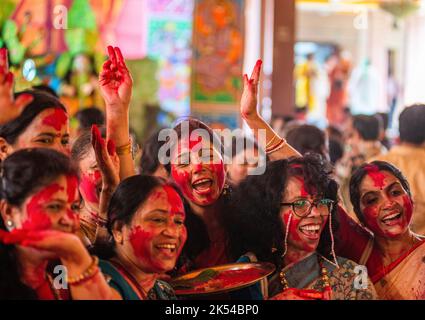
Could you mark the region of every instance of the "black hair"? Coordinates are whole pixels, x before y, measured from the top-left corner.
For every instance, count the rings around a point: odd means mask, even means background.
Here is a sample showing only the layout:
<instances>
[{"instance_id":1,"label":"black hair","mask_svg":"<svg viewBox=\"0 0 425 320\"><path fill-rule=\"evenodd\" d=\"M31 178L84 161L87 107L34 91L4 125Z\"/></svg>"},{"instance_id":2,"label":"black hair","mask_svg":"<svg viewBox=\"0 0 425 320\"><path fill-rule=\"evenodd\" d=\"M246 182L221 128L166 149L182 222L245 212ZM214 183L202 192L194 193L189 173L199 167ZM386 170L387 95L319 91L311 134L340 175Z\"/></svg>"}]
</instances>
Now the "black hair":
<instances>
[{"instance_id":1,"label":"black hair","mask_svg":"<svg viewBox=\"0 0 425 320\"><path fill-rule=\"evenodd\" d=\"M411 193L409 184L407 180L400 170L396 167L389 163L384 161L372 161L374 162L366 163L362 164L352 175L350 179L349 186L350 200L353 206L354 212L359 220L364 223L364 216L360 208L360 187L361 183L368 172L372 170L386 171L394 175L399 181L410 197L411 197Z\"/></svg>"},{"instance_id":2,"label":"black hair","mask_svg":"<svg viewBox=\"0 0 425 320\"><path fill-rule=\"evenodd\" d=\"M329 157L332 164L333 166L338 160L342 159L342 158L344 154L344 147L343 142L342 144L340 140L334 138L330 138L329 141Z\"/></svg>"},{"instance_id":3,"label":"black hair","mask_svg":"<svg viewBox=\"0 0 425 320\"><path fill-rule=\"evenodd\" d=\"M326 152L326 136L324 132L320 129L315 126L311 125L303 124L294 127L287 132L286 137L287 142L299 152L303 155L309 152L314 152L326 157L325 150Z\"/></svg>"},{"instance_id":4,"label":"black hair","mask_svg":"<svg viewBox=\"0 0 425 320\"><path fill-rule=\"evenodd\" d=\"M0 197L8 203L15 206L20 206L28 197L39 189L49 184L62 175L77 175L77 170L73 165L68 157L54 150L42 148L34 148L30 149L22 149L15 152L8 157L2 162L1 167ZM20 281L20 272L17 258L13 245L6 245L0 242L0 263L2 270L0 273L0 300L7 299L37 299L36 293ZM6 232L5 222L0 215L0 229Z\"/></svg>"},{"instance_id":5,"label":"black hair","mask_svg":"<svg viewBox=\"0 0 425 320\"><path fill-rule=\"evenodd\" d=\"M37 116L46 109L55 108L61 109L66 112L67 111L63 104L55 97L50 94L41 91L31 90L27 90L15 94L15 98L16 98L23 94L30 94L33 98L32 102L28 104L19 116L15 119L5 124L0 126L0 137L4 138L9 144L14 144L19 136L20 136L31 123L34 119Z\"/></svg>"},{"instance_id":6,"label":"black hair","mask_svg":"<svg viewBox=\"0 0 425 320\"><path fill-rule=\"evenodd\" d=\"M308 193L316 193L335 202L331 213L333 230L335 231L338 225L337 218L337 195L338 185L331 177L332 167L320 155L311 153L303 157L286 159L270 162L264 174L256 176L249 176L234 190L232 207L224 217L228 230L231 255L236 259L247 252L255 253L259 261L273 262L276 266L281 266L281 259L284 249L284 243L285 227L280 216L282 196L290 177L295 176L303 176ZM317 251L326 257L331 258L331 245L329 228L325 228L322 232Z\"/></svg>"},{"instance_id":7,"label":"black hair","mask_svg":"<svg viewBox=\"0 0 425 320\"><path fill-rule=\"evenodd\" d=\"M159 151L166 141L159 141L158 136L162 129L159 129L153 133L146 141L143 147L143 150L140 162L140 172L147 175L152 174L157 170L160 164L159 158Z\"/></svg>"},{"instance_id":8,"label":"black hair","mask_svg":"<svg viewBox=\"0 0 425 320\"><path fill-rule=\"evenodd\" d=\"M41 84L42 85L38 85L32 86L32 89L44 92L49 94L59 99L59 97L54 89L47 85Z\"/></svg>"},{"instance_id":9,"label":"black hair","mask_svg":"<svg viewBox=\"0 0 425 320\"><path fill-rule=\"evenodd\" d=\"M84 130L89 129L91 128L93 124L100 126L103 126L105 123L105 118L104 114L101 110L96 107L91 107L79 111L76 113L74 117L78 120L80 125L80 129Z\"/></svg>"},{"instance_id":10,"label":"black hair","mask_svg":"<svg viewBox=\"0 0 425 320\"><path fill-rule=\"evenodd\" d=\"M383 124L382 120L379 116L373 115L354 115L353 118L353 127L359 134L362 139L366 141L374 141L379 140L380 133L383 129Z\"/></svg>"},{"instance_id":11,"label":"black hair","mask_svg":"<svg viewBox=\"0 0 425 320\"><path fill-rule=\"evenodd\" d=\"M400 141L418 145L422 145L425 141L425 104L416 104L406 108L400 113L399 120Z\"/></svg>"}]
</instances>

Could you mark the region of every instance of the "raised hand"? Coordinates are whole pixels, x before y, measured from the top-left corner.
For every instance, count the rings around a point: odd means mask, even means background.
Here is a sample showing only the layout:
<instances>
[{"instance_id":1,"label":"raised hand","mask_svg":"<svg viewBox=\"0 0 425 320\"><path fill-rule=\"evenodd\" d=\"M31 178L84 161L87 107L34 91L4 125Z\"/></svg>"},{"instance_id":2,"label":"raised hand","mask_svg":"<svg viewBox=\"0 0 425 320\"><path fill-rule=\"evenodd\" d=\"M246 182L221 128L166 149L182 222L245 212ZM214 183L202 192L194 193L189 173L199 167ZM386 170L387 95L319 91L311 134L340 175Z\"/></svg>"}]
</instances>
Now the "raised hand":
<instances>
[{"instance_id":1,"label":"raised hand","mask_svg":"<svg viewBox=\"0 0 425 320\"><path fill-rule=\"evenodd\" d=\"M119 158L115 151L115 146L112 140L108 140L107 145L102 137L99 130L96 125L93 125L91 133L92 147L93 145L98 166L100 170L102 178L102 190L100 194L99 207L98 226L104 226L107 220L107 210L111 196L120 182L119 172L120 168ZM105 241L108 236L106 229L102 230L98 227L96 235L96 242L100 242Z\"/></svg>"},{"instance_id":2,"label":"raised hand","mask_svg":"<svg viewBox=\"0 0 425 320\"><path fill-rule=\"evenodd\" d=\"M262 65L262 61L258 60L253 70L250 78L248 78L247 74L244 75L243 80L244 84L243 91L241 98L240 107L241 116L245 119L258 115L257 110L257 103L258 87L261 70Z\"/></svg>"},{"instance_id":3,"label":"raised hand","mask_svg":"<svg viewBox=\"0 0 425 320\"><path fill-rule=\"evenodd\" d=\"M19 116L23 110L34 98L29 94L23 94L19 96L15 101L14 98L13 89L14 81L14 77L13 73L9 71L7 49L3 48L0 48L0 125L2 125L13 120Z\"/></svg>"},{"instance_id":4,"label":"raised hand","mask_svg":"<svg viewBox=\"0 0 425 320\"><path fill-rule=\"evenodd\" d=\"M128 108L132 93L132 87L133 83L131 75L126 65L122 54L119 48L117 47L108 46L108 51L109 59L104 64L99 77L99 81L101 92L107 106L120 106Z\"/></svg>"}]
</instances>

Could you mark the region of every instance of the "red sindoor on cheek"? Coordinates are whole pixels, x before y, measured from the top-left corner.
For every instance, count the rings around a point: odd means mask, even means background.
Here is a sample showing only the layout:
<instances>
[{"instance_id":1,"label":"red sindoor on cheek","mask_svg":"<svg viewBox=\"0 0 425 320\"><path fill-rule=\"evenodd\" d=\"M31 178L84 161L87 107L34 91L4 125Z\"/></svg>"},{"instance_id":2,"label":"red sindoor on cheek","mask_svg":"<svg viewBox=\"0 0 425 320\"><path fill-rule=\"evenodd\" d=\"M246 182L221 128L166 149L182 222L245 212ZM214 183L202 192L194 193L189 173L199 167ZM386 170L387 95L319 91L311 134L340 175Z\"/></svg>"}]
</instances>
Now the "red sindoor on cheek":
<instances>
[{"instance_id":1,"label":"red sindoor on cheek","mask_svg":"<svg viewBox=\"0 0 425 320\"><path fill-rule=\"evenodd\" d=\"M380 227L378 221L379 211L379 207L377 206L372 205L367 207L363 210L363 212L366 226L376 235L383 236L385 237L387 235L385 231Z\"/></svg>"},{"instance_id":2,"label":"red sindoor on cheek","mask_svg":"<svg viewBox=\"0 0 425 320\"><path fill-rule=\"evenodd\" d=\"M408 195L404 195L402 199L403 199L403 206L406 224L409 225L412 219L413 211L413 204L411 199Z\"/></svg>"},{"instance_id":3,"label":"red sindoor on cheek","mask_svg":"<svg viewBox=\"0 0 425 320\"><path fill-rule=\"evenodd\" d=\"M78 187L78 180L76 176L68 176L66 177L67 185L67 189L68 205L73 204L76 200L77 191ZM79 216L71 210L67 208L67 216L72 220L79 220Z\"/></svg>"},{"instance_id":4,"label":"red sindoor on cheek","mask_svg":"<svg viewBox=\"0 0 425 320\"><path fill-rule=\"evenodd\" d=\"M84 174L83 175L81 180L80 187L86 198L89 202L93 203L97 203L99 202L99 198L96 190L99 179L101 179L101 174L99 170L95 170L94 173Z\"/></svg>"},{"instance_id":5,"label":"red sindoor on cheek","mask_svg":"<svg viewBox=\"0 0 425 320\"><path fill-rule=\"evenodd\" d=\"M147 267L152 267L155 269L161 266L156 266L156 264L152 256L152 253L150 249L154 237L154 233L150 231L142 229L141 225L136 227L132 229L129 239L135 255L136 257L148 265Z\"/></svg>"},{"instance_id":6,"label":"red sindoor on cheek","mask_svg":"<svg viewBox=\"0 0 425 320\"><path fill-rule=\"evenodd\" d=\"M385 176L379 169L376 165L369 165L365 167L365 169L368 175L372 180L374 182L374 186L382 189L385 185Z\"/></svg>"},{"instance_id":7,"label":"red sindoor on cheek","mask_svg":"<svg viewBox=\"0 0 425 320\"><path fill-rule=\"evenodd\" d=\"M52 225L51 219L49 217L44 211L43 204L47 202L54 194L63 189L60 185L56 184L52 184L42 190L32 197L26 208L27 208L28 219L23 223L23 229L28 230L40 230L49 229Z\"/></svg>"},{"instance_id":8,"label":"red sindoor on cheek","mask_svg":"<svg viewBox=\"0 0 425 320\"><path fill-rule=\"evenodd\" d=\"M188 172L184 170L180 170L180 173L173 164L171 170L171 175L174 181L178 186L183 193L189 200L194 201L195 199L193 195L191 190L189 188L190 183L191 185L190 176Z\"/></svg>"},{"instance_id":9,"label":"red sindoor on cheek","mask_svg":"<svg viewBox=\"0 0 425 320\"><path fill-rule=\"evenodd\" d=\"M64 110L63 110L59 108L55 108L52 114L51 114L47 116L43 119L42 124L52 127L57 131L60 131L63 126L67 124L68 117Z\"/></svg>"}]
</instances>

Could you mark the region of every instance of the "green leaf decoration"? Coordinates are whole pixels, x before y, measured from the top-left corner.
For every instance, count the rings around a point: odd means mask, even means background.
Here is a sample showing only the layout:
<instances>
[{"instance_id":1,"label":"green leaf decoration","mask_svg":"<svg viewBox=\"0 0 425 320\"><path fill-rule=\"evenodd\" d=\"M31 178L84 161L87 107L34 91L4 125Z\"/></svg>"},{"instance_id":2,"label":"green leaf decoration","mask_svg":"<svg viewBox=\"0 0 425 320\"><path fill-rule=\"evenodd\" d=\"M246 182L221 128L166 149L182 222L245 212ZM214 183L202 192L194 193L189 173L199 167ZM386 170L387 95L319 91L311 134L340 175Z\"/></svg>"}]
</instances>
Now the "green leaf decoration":
<instances>
[{"instance_id":1,"label":"green leaf decoration","mask_svg":"<svg viewBox=\"0 0 425 320\"><path fill-rule=\"evenodd\" d=\"M216 277L219 273L219 272L213 269L206 269L195 277L190 279L179 280L175 281L171 281L171 286L175 289L188 289L192 288L197 284L206 282Z\"/></svg>"}]
</instances>

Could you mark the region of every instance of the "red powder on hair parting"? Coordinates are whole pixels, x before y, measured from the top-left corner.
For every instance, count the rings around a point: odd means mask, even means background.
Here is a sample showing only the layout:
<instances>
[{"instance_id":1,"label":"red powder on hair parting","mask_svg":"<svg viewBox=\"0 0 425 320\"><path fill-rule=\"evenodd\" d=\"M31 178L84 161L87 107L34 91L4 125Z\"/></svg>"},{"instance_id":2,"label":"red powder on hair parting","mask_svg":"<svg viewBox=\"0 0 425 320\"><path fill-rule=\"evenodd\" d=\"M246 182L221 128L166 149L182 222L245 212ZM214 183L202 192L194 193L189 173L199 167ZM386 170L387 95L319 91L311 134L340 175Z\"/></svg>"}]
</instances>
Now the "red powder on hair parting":
<instances>
[{"instance_id":1,"label":"red powder on hair parting","mask_svg":"<svg viewBox=\"0 0 425 320\"><path fill-rule=\"evenodd\" d=\"M184 218L185 214L185 213L182 200L176 191L171 186L165 185L163 188L167 195L168 201L170 205L170 212L172 215L177 213L178 214L182 214Z\"/></svg>"},{"instance_id":2,"label":"red powder on hair parting","mask_svg":"<svg viewBox=\"0 0 425 320\"><path fill-rule=\"evenodd\" d=\"M57 108L55 108L52 114L49 115L44 118L42 122L43 124L54 128L55 130L60 131L62 127L62 126L66 125L66 123L68 119L68 117L64 110Z\"/></svg>"},{"instance_id":3,"label":"red powder on hair parting","mask_svg":"<svg viewBox=\"0 0 425 320\"><path fill-rule=\"evenodd\" d=\"M301 197L305 197L305 198L309 196L309 192L308 194L303 177L297 176L294 177L300 182L301 186L300 193Z\"/></svg>"},{"instance_id":4,"label":"red powder on hair parting","mask_svg":"<svg viewBox=\"0 0 425 320\"><path fill-rule=\"evenodd\" d=\"M382 189L384 187L385 183L385 176L379 169L376 165L367 165L365 168L366 171L368 175L374 182L375 187L381 188Z\"/></svg>"}]
</instances>

